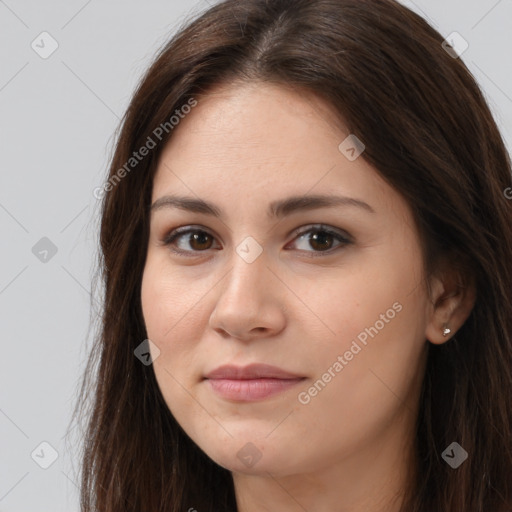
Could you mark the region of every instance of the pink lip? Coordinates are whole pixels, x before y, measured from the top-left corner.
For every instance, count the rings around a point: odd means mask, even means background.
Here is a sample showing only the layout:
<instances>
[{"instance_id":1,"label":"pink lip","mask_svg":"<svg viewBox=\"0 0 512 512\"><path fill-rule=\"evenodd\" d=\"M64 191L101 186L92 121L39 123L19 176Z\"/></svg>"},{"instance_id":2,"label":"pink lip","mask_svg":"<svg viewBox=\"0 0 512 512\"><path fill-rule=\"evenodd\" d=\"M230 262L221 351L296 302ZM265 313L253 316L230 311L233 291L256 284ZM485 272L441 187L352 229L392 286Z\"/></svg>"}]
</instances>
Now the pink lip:
<instances>
[{"instance_id":1,"label":"pink lip","mask_svg":"<svg viewBox=\"0 0 512 512\"><path fill-rule=\"evenodd\" d=\"M286 390L300 382L305 378L281 369L277 367L263 364L252 364L245 367L238 367L229 365L225 365L218 368L207 374L205 378L209 383L214 392L227 399L238 401L254 401L269 397Z\"/></svg>"}]
</instances>

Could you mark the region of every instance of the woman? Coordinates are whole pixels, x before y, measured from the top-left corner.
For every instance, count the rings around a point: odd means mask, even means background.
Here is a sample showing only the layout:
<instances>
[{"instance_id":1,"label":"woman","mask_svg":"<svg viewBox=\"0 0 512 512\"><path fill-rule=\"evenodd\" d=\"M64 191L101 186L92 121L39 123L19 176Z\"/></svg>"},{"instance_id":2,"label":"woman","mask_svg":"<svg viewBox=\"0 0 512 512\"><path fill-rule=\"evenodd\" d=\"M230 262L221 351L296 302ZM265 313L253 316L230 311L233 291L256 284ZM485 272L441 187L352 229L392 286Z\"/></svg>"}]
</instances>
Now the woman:
<instances>
[{"instance_id":1,"label":"woman","mask_svg":"<svg viewBox=\"0 0 512 512\"><path fill-rule=\"evenodd\" d=\"M511 163L503 141L477 84L454 50L422 18L392 0L227 0L213 7L184 28L163 48L140 84L127 111L102 196L101 269L105 287L103 323L84 381L83 404L91 387L94 399L84 449L81 511L284 511L499 512L512 510L512 282ZM99 359L97 378L92 382L92 365Z\"/></svg>"}]
</instances>

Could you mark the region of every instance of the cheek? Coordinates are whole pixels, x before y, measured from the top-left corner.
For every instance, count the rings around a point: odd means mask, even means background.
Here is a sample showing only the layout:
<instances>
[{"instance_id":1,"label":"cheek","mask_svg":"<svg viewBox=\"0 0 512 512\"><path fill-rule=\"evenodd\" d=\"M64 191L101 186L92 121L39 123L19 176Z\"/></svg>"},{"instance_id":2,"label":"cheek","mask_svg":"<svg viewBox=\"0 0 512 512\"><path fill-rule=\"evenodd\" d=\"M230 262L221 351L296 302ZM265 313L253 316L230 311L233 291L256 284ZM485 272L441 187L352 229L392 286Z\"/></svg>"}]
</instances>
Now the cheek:
<instances>
[{"instance_id":1,"label":"cheek","mask_svg":"<svg viewBox=\"0 0 512 512\"><path fill-rule=\"evenodd\" d=\"M176 359L181 359L186 345L183 341L186 337L187 317L184 313L186 294L177 294L171 285L172 281L165 274L164 267L157 264L154 259L148 257L141 284L141 302L147 337L158 349L158 356L152 352L153 362L153 368L157 382L168 405L171 403L171 398L176 394L175 381L172 377L180 380L173 365Z\"/></svg>"},{"instance_id":2,"label":"cheek","mask_svg":"<svg viewBox=\"0 0 512 512\"><path fill-rule=\"evenodd\" d=\"M180 274L172 271L172 267L160 258L148 256L141 284L141 297L142 309L148 336L158 340L164 347L170 343L180 345L185 337L190 338L188 331L193 332L193 328L201 311L201 298L205 293L201 288L204 284L204 280L198 279L194 282L186 279Z\"/></svg>"},{"instance_id":3,"label":"cheek","mask_svg":"<svg viewBox=\"0 0 512 512\"><path fill-rule=\"evenodd\" d=\"M425 347L424 331L425 327L426 296L422 286L421 260L419 250L413 248L408 252L396 250L392 245L383 252L382 248L350 266L350 272L342 269L334 275L316 280L315 287L305 287L302 292L307 299L310 310L316 312L296 321L309 324L309 333L316 332L315 326L319 325L321 335L309 337L307 350L309 363L314 372L313 387L304 389L303 401L310 403L316 414L320 414L323 408L332 406L334 411L341 403L345 410L350 412L351 421L356 417L364 424L371 425L370 417L377 418L390 414L400 403L393 394L404 398L417 386L422 355Z\"/></svg>"},{"instance_id":4,"label":"cheek","mask_svg":"<svg viewBox=\"0 0 512 512\"><path fill-rule=\"evenodd\" d=\"M158 385L169 408L173 414L185 407L193 404L191 397L183 389L191 389L196 380L200 378L197 346L201 337L200 324L205 321L201 300L206 291L199 287L199 283L205 286L204 281L197 280L197 285L191 286L191 281L179 276L165 261L161 261L155 256L149 255L144 272L141 285L141 304L148 338L159 348L159 354L154 360L153 367Z\"/></svg>"},{"instance_id":5,"label":"cheek","mask_svg":"<svg viewBox=\"0 0 512 512\"><path fill-rule=\"evenodd\" d=\"M395 323L395 328L406 320L409 324L415 317L403 312L404 308L419 311L415 293L419 288L421 272L413 253L407 258L399 259L392 249L387 249L385 254L380 247L363 255L355 253L349 257L341 268L334 268L317 273L313 279L295 279L290 275L286 280L292 283L295 294L304 300L295 301L296 306L289 309L289 325L302 325L310 332L307 340L312 346L311 354L318 358L324 350L335 353L349 349L352 341L358 337L362 343L374 337L369 334L383 333L391 331L390 325Z\"/></svg>"}]
</instances>

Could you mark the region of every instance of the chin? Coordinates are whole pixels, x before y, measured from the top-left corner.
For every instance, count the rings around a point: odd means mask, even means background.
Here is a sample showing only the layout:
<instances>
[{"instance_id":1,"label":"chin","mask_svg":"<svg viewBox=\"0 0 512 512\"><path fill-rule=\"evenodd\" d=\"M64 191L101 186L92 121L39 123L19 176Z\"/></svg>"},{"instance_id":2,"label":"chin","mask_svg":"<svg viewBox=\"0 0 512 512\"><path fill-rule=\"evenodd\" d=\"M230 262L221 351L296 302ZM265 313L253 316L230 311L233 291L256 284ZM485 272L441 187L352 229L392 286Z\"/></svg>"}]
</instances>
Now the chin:
<instances>
[{"instance_id":1,"label":"chin","mask_svg":"<svg viewBox=\"0 0 512 512\"><path fill-rule=\"evenodd\" d=\"M218 440L214 443L203 443L199 445L202 451L217 464L230 471L249 475L284 475L293 473L301 462L294 457L290 457L290 453L296 455L290 446L285 446L281 443L277 446L263 436L254 436L255 441L250 441L251 436L242 436L234 438L228 436L228 440Z\"/></svg>"}]
</instances>

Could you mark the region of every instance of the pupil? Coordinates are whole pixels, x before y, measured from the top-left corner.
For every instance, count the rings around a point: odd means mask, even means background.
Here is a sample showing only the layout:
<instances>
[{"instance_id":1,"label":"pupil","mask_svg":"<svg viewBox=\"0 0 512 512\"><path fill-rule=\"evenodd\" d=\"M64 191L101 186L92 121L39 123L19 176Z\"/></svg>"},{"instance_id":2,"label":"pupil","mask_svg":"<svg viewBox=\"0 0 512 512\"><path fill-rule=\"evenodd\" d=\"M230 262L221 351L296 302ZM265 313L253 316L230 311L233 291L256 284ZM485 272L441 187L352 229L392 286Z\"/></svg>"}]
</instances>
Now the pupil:
<instances>
[{"instance_id":1,"label":"pupil","mask_svg":"<svg viewBox=\"0 0 512 512\"><path fill-rule=\"evenodd\" d=\"M208 237L209 235L205 233L195 233L191 236L193 236L193 245L196 245L196 249L197 247L196 241L197 242L199 243L199 245L203 245Z\"/></svg>"},{"instance_id":2,"label":"pupil","mask_svg":"<svg viewBox=\"0 0 512 512\"><path fill-rule=\"evenodd\" d=\"M320 247L321 248L326 249L330 248L330 244L328 240L331 236L331 235L323 231L322 231L315 233L312 237L312 241L315 244L319 243Z\"/></svg>"}]
</instances>

